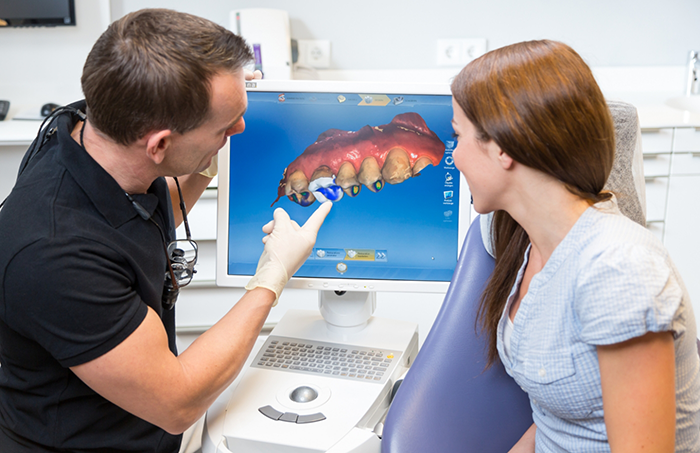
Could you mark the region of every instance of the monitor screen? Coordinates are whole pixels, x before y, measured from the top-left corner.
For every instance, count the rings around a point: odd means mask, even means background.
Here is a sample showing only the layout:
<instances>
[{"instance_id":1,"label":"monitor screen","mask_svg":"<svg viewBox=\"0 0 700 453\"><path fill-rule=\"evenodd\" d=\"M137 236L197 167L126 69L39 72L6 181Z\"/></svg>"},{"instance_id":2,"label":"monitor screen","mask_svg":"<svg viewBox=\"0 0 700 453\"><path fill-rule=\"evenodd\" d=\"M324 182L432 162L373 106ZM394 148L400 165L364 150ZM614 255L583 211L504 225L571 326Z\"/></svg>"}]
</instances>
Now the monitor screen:
<instances>
[{"instance_id":1,"label":"monitor screen","mask_svg":"<svg viewBox=\"0 0 700 453\"><path fill-rule=\"evenodd\" d=\"M469 209L460 209L460 203L469 207L468 190L453 162L452 153L455 146L451 124L452 112L451 96L447 85L383 85L345 82L291 81L248 81L248 110L244 116L246 128L243 133L230 138L230 154L220 156L219 195L217 245L217 284L224 286L244 286L254 273L263 248L261 227L272 218L274 209L282 207L301 225L324 199L330 199L335 204L319 233L314 249L290 283L290 287L337 290L441 291L447 288L456 264L460 245L468 225Z\"/></svg>"},{"instance_id":2,"label":"monitor screen","mask_svg":"<svg viewBox=\"0 0 700 453\"><path fill-rule=\"evenodd\" d=\"M75 14L74 0L3 0L0 4L0 27L51 26L76 25Z\"/></svg>"}]
</instances>

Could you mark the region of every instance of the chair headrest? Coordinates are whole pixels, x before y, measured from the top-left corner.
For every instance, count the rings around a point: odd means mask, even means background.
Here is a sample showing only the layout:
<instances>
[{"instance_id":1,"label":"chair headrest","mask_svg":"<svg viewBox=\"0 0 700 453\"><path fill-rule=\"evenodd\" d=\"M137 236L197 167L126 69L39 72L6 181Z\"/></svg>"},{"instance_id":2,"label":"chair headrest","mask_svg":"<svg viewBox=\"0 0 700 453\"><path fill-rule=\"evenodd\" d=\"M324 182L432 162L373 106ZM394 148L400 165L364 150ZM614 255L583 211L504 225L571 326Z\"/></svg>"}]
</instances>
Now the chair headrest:
<instances>
[{"instance_id":1,"label":"chair headrest","mask_svg":"<svg viewBox=\"0 0 700 453\"><path fill-rule=\"evenodd\" d=\"M613 167L604 188L615 193L620 211L627 217L643 226L646 226L644 183L641 140L641 132L636 108L632 105L621 101L608 101L614 124L616 137L615 157Z\"/></svg>"}]
</instances>

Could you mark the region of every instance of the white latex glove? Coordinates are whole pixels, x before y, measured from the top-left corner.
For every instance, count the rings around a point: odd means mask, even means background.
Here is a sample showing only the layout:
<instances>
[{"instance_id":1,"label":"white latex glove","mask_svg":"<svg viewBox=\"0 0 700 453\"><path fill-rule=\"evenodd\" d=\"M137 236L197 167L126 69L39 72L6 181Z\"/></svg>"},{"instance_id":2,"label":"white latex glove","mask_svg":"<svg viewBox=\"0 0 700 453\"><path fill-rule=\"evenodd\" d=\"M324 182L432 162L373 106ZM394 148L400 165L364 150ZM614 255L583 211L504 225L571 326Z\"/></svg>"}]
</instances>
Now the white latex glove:
<instances>
[{"instance_id":1,"label":"white latex glove","mask_svg":"<svg viewBox=\"0 0 700 453\"><path fill-rule=\"evenodd\" d=\"M263 75L261 71L259 70L251 71L248 69L244 69L244 72L245 80L249 81L250 80L257 80L262 79Z\"/></svg>"},{"instance_id":2,"label":"white latex glove","mask_svg":"<svg viewBox=\"0 0 700 453\"><path fill-rule=\"evenodd\" d=\"M257 267L256 272L245 288L251 290L258 287L262 287L274 291L276 298L273 307L277 304L282 290L290 278L299 268L309 256L315 243L318 230L332 207L332 202L326 202L321 205L311 216L302 227L290 218L284 209L278 208L274 211L273 220L264 226L263 230L267 235L262 239L265 246Z\"/></svg>"},{"instance_id":3,"label":"white latex glove","mask_svg":"<svg viewBox=\"0 0 700 453\"><path fill-rule=\"evenodd\" d=\"M212 178L218 174L218 154L217 154L212 157L211 162L209 167L200 173L203 176L210 178Z\"/></svg>"}]
</instances>

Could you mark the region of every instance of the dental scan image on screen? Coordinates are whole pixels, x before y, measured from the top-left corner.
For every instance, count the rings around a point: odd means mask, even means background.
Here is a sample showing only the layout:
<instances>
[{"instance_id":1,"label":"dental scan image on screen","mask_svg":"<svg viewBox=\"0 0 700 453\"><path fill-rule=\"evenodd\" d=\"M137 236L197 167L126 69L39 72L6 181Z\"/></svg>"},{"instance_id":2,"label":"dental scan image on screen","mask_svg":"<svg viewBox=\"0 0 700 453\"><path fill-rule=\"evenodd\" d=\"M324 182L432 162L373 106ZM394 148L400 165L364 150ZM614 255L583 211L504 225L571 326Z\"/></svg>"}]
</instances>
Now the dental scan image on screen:
<instances>
[{"instance_id":1,"label":"dental scan image on screen","mask_svg":"<svg viewBox=\"0 0 700 453\"><path fill-rule=\"evenodd\" d=\"M337 129L330 129L320 134L316 141L311 145L285 169L278 191L278 198L284 196L303 206L309 206L317 199L322 202L339 200L346 194L355 198L363 185L373 192L378 192L387 184L399 184L411 177L419 176L422 169L429 165L437 166L443 158L445 145L428 127L421 116L413 111L396 115L389 124L371 127L367 125L356 131L345 131Z\"/></svg>"},{"instance_id":2,"label":"dental scan image on screen","mask_svg":"<svg viewBox=\"0 0 700 453\"><path fill-rule=\"evenodd\" d=\"M452 108L450 95L385 93L248 91L248 110L244 116L246 128L242 134L230 137L229 185L218 190L228 190L228 250L227 273L231 275L254 275L263 248L261 227L272 219L274 210L280 206L301 226L324 200L335 203L319 233L313 251L295 276L311 278L443 282L449 281L456 265L458 250L459 173L453 164L452 153L456 144L451 126Z\"/></svg>"}]
</instances>

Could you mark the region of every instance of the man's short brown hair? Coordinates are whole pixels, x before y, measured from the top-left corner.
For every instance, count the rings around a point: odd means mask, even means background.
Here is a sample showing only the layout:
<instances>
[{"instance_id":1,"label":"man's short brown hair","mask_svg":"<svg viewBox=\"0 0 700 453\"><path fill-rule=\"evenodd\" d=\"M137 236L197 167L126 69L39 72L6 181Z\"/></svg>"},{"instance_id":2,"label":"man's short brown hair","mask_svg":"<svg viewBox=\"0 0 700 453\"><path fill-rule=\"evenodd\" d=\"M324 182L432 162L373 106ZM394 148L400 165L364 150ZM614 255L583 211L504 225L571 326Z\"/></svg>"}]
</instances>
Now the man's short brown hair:
<instances>
[{"instance_id":1,"label":"man's short brown hair","mask_svg":"<svg viewBox=\"0 0 700 453\"><path fill-rule=\"evenodd\" d=\"M87 57L81 81L88 108L88 119L95 128L122 145L129 145L150 131L168 129L183 134L204 123L209 111L211 77L222 71L235 72L252 60L252 54L244 40L230 31L208 20L196 16L165 9L144 9L127 15L110 25L97 41Z\"/></svg>"}]
</instances>

